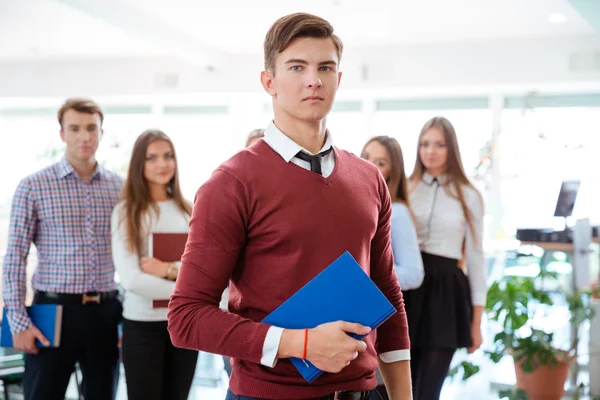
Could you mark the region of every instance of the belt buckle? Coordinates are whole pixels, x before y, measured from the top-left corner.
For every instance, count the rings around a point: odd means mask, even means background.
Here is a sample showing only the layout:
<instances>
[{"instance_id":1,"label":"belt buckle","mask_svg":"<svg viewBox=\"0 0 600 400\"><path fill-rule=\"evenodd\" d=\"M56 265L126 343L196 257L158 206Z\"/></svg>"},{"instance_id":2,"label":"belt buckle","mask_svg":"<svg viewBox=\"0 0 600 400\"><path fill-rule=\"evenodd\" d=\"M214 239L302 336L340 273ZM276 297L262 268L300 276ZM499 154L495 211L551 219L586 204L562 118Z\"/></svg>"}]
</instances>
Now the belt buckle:
<instances>
[{"instance_id":1,"label":"belt buckle","mask_svg":"<svg viewBox=\"0 0 600 400\"><path fill-rule=\"evenodd\" d=\"M334 399L337 400L362 400L363 398L363 392L353 391L341 390L343 391L336 391L334 395Z\"/></svg>"},{"instance_id":2,"label":"belt buckle","mask_svg":"<svg viewBox=\"0 0 600 400\"><path fill-rule=\"evenodd\" d=\"M94 295L85 293L82 295L82 304L84 305L88 303L93 303L100 304L101 300L101 296L98 292Z\"/></svg>"}]
</instances>

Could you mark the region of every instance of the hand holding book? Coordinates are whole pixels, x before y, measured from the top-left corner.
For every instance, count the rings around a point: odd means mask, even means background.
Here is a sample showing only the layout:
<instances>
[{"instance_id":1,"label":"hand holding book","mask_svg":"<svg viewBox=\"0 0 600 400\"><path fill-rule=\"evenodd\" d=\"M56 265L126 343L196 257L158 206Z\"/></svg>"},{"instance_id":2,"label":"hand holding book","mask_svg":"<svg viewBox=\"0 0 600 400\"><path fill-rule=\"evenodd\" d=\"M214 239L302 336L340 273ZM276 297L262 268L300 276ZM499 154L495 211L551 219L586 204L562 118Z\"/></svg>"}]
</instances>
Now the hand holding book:
<instances>
[{"instance_id":1,"label":"hand holding book","mask_svg":"<svg viewBox=\"0 0 600 400\"><path fill-rule=\"evenodd\" d=\"M161 278L167 278L167 272L171 264L170 262L165 262L153 257L142 257L140 260L140 268L146 273Z\"/></svg>"},{"instance_id":2,"label":"hand holding book","mask_svg":"<svg viewBox=\"0 0 600 400\"><path fill-rule=\"evenodd\" d=\"M3 311L2 326L0 336L0 346L5 347L13 347L21 351L32 354L37 354L40 347L59 347L61 336L63 306L54 304L37 304L27 307L27 312L34 325L27 329L13 335L9 326L6 307Z\"/></svg>"},{"instance_id":3,"label":"hand holding book","mask_svg":"<svg viewBox=\"0 0 600 400\"><path fill-rule=\"evenodd\" d=\"M335 373L339 372L357 358L359 353L366 350L367 346L364 341L353 338L348 334L355 334L363 337L371 332L371 328L359 324L341 321L322 324L308 331L308 339L306 345L306 359L319 369L325 372ZM305 339L304 330L284 329L277 358L288 358L292 357L303 358Z\"/></svg>"},{"instance_id":4,"label":"hand holding book","mask_svg":"<svg viewBox=\"0 0 600 400\"><path fill-rule=\"evenodd\" d=\"M40 351L36 344L36 340L40 341L43 346L48 347L50 346L50 343L38 328L33 326L25 330L17 333L13 335L13 345L15 349L29 354L36 354Z\"/></svg>"},{"instance_id":5,"label":"hand holding book","mask_svg":"<svg viewBox=\"0 0 600 400\"><path fill-rule=\"evenodd\" d=\"M366 350L366 344L360 341L397 311L352 256L347 251L263 319L263 322L283 329L280 345L285 344L280 358L288 358L309 384L314 381L323 373L322 369L312 363L312 358L324 366L327 372L339 371L350 363L361 350ZM309 332L306 358L303 358L306 328ZM311 333L317 337L316 343L311 343ZM333 361L324 361L328 357L334 357ZM298 343L302 343L301 353L298 347Z\"/></svg>"}]
</instances>

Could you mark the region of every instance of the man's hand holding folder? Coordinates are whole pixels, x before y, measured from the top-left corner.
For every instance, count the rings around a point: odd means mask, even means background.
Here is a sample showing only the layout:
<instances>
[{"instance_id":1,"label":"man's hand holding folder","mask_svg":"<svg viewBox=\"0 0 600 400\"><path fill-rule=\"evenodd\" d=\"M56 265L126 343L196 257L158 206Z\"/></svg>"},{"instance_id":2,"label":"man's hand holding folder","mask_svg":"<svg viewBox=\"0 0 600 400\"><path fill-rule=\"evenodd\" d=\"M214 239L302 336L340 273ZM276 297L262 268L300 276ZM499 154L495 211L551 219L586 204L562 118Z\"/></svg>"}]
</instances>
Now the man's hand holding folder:
<instances>
[{"instance_id":1,"label":"man's hand holding folder","mask_svg":"<svg viewBox=\"0 0 600 400\"><path fill-rule=\"evenodd\" d=\"M13 335L14 348L20 351L30 354L36 354L40 351L36 344L36 339L40 341L46 347L50 346L50 342L48 340L37 327L33 326L25 330L17 333Z\"/></svg>"},{"instance_id":2,"label":"man's hand holding folder","mask_svg":"<svg viewBox=\"0 0 600 400\"><path fill-rule=\"evenodd\" d=\"M326 372L337 373L347 366L358 357L359 352L364 352L367 348L365 341L353 339L348 333L353 333L360 336L368 335L372 329L356 323L339 321L322 324L308 331L306 359L319 369ZM281 340L277 358L303 357L305 341L305 331L297 329L284 329Z\"/></svg>"}]
</instances>

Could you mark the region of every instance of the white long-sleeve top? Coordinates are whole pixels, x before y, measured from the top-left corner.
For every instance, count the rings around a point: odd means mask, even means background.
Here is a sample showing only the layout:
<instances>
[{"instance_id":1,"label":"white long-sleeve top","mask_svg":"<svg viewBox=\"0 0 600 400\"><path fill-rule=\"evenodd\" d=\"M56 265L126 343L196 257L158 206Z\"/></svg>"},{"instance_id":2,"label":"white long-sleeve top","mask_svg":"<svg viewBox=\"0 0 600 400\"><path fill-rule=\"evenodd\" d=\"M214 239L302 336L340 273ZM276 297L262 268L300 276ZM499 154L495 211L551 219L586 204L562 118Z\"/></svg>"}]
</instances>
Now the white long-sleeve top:
<instances>
[{"instance_id":1,"label":"white long-sleeve top","mask_svg":"<svg viewBox=\"0 0 600 400\"><path fill-rule=\"evenodd\" d=\"M473 305L485 306L487 292L486 275L483 248L483 219L484 213L482 200L475 188L463 186L464 199L471 216L473 228L473 233L466 219L459 200L451 195L455 189L446 176L436 178L425 172L423 177L413 188L410 194L411 206L416 218L417 234L421 251L431 254L459 260L463 258L463 243L468 277L470 282Z\"/></svg>"},{"instance_id":2,"label":"white long-sleeve top","mask_svg":"<svg viewBox=\"0 0 600 400\"><path fill-rule=\"evenodd\" d=\"M127 319L137 321L166 321L168 308L152 308L152 299L169 299L175 287L174 282L143 272L140 266L140 258L148 256L148 240L153 232L176 233L185 233L189 231L189 216L181 211L173 200L157 203L160 211L158 215L151 211L143 218L148 233L143 241L143 248L139 256L135 253L128 250L127 246L126 225L123 221L124 209L124 203L120 202L113 211L111 220L112 246L113 261L121 284L125 290L125 297L123 305L123 316Z\"/></svg>"},{"instance_id":3,"label":"white long-sleeve top","mask_svg":"<svg viewBox=\"0 0 600 400\"><path fill-rule=\"evenodd\" d=\"M424 277L424 270L416 232L412 217L408 208L403 204L399 202L392 203L391 229L392 248L394 257L394 267L402 290L416 289L421 285Z\"/></svg>"}]
</instances>

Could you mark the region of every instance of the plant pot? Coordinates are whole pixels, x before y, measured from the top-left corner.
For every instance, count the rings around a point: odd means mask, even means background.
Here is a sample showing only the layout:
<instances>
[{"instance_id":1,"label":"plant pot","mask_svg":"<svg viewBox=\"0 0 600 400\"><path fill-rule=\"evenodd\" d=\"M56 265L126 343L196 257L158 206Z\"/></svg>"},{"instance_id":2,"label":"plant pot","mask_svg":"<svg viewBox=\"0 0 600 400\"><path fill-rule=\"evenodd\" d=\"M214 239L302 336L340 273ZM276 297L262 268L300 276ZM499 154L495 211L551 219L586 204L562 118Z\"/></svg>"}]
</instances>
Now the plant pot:
<instances>
[{"instance_id":1,"label":"plant pot","mask_svg":"<svg viewBox=\"0 0 600 400\"><path fill-rule=\"evenodd\" d=\"M525 391L528 395L530 400L561 400L564 393L564 389L565 383L568 377L569 369L569 363L565 360L559 360L558 364L552 368L545 365L540 366L530 373L523 372L520 361L515 361L515 370L517 382L517 388Z\"/></svg>"}]
</instances>

